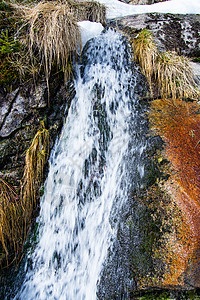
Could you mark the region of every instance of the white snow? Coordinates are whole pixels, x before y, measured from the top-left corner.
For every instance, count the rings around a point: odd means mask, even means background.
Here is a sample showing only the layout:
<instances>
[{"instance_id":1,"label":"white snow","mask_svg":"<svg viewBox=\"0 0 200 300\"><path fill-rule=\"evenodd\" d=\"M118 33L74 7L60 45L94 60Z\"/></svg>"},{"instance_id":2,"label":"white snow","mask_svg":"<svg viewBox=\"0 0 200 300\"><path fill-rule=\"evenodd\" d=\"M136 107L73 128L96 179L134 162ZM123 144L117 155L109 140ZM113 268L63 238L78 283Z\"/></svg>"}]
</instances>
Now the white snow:
<instances>
[{"instance_id":1,"label":"white snow","mask_svg":"<svg viewBox=\"0 0 200 300\"><path fill-rule=\"evenodd\" d=\"M96 0L105 5L107 9L107 17L108 19L112 18L121 17L129 15L146 13L157 12L163 13L184 14L200 14L200 0L171 0L150 5L133 5L124 3L117 0ZM102 32L103 28L102 24L94 22L86 21L77 22L80 28L82 41L82 49L88 40L97 36Z\"/></svg>"},{"instance_id":2,"label":"white snow","mask_svg":"<svg viewBox=\"0 0 200 300\"><path fill-rule=\"evenodd\" d=\"M99 2L106 5L107 9L107 18L112 18L121 17L129 15L136 14L155 12L165 13L184 14L200 14L200 0L171 0L164 2L154 4L150 5L132 5L128 4L115 0L98 0L98 2Z\"/></svg>"},{"instance_id":3,"label":"white snow","mask_svg":"<svg viewBox=\"0 0 200 300\"><path fill-rule=\"evenodd\" d=\"M101 23L92 22L88 21L82 21L77 23L80 28L81 33L82 47L83 48L87 41L92 38L96 37L101 34L101 33L104 28Z\"/></svg>"}]
</instances>

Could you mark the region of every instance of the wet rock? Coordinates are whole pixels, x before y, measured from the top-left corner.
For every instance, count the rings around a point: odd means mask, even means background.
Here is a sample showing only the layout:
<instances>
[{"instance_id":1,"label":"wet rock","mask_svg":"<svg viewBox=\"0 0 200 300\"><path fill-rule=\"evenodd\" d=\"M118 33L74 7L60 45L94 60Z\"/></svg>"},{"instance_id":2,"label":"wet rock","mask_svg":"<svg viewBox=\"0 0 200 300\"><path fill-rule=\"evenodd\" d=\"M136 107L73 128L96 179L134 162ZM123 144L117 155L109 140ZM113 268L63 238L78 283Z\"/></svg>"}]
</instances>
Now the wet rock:
<instances>
[{"instance_id":1,"label":"wet rock","mask_svg":"<svg viewBox=\"0 0 200 300\"><path fill-rule=\"evenodd\" d=\"M12 132L19 128L23 119L27 116L28 110L28 104L26 99L25 99L19 94L15 99L10 112L9 111L9 106L7 111L7 113L5 109L5 113L6 117L2 125L2 127L0 131L0 136L3 137L9 136Z\"/></svg>"},{"instance_id":2,"label":"wet rock","mask_svg":"<svg viewBox=\"0 0 200 300\"><path fill-rule=\"evenodd\" d=\"M30 114L34 114L34 109L41 109L47 107L46 83L42 83L37 86L33 85L19 88L14 91L10 93L5 94L4 98L0 95L1 116L0 131L0 138L5 138L9 136L21 127L23 122Z\"/></svg>"},{"instance_id":3,"label":"wet rock","mask_svg":"<svg viewBox=\"0 0 200 300\"><path fill-rule=\"evenodd\" d=\"M109 26L113 27L117 27L131 36L135 36L140 29L146 28L152 31L156 40L157 44L161 51L167 50L174 51L174 50L180 55L186 55L192 57L200 57L200 38L199 34L200 28L200 15L179 15L155 13L146 13L148 14L134 15L118 18L111 20Z\"/></svg>"},{"instance_id":4,"label":"wet rock","mask_svg":"<svg viewBox=\"0 0 200 300\"><path fill-rule=\"evenodd\" d=\"M6 116L9 112L11 108L12 102L13 102L15 98L17 93L18 93L18 89L7 95L6 91L2 88L1 87L0 94L0 128L2 124L3 123Z\"/></svg>"},{"instance_id":5,"label":"wet rock","mask_svg":"<svg viewBox=\"0 0 200 300\"><path fill-rule=\"evenodd\" d=\"M11 93L6 92L2 87L0 90L0 105L2 109L0 111L1 116L0 133L0 172L8 181L18 188L23 174L24 162L26 151L29 148L34 137L41 125L41 121L45 122L45 127L49 130L51 138L51 146L52 148L56 138L61 130L63 123L65 114L67 114L67 102L70 102L74 90L68 86L64 86L61 78L54 78L54 80L50 82L50 100L51 106L47 108L47 88L45 82L41 82L37 87L34 85L29 85L21 87Z\"/></svg>"},{"instance_id":6,"label":"wet rock","mask_svg":"<svg viewBox=\"0 0 200 300\"><path fill-rule=\"evenodd\" d=\"M47 89L46 82L45 83L41 83L40 85L35 87L31 89L30 93L29 102L29 106L32 108L43 108L47 107L47 104L46 97L45 93L47 93Z\"/></svg>"}]
</instances>

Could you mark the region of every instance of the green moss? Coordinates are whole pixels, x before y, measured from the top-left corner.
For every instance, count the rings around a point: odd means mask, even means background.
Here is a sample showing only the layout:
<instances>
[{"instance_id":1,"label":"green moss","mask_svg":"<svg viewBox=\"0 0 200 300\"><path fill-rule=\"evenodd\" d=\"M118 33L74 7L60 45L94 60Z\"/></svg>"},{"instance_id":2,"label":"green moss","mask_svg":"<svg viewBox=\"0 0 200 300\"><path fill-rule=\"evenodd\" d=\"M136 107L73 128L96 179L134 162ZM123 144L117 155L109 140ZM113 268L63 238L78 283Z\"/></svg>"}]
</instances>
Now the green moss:
<instances>
[{"instance_id":1,"label":"green moss","mask_svg":"<svg viewBox=\"0 0 200 300\"><path fill-rule=\"evenodd\" d=\"M170 293L168 292L152 292L150 293L149 293L145 295L138 298L138 300L166 300L175 299L170 297Z\"/></svg>"},{"instance_id":2,"label":"green moss","mask_svg":"<svg viewBox=\"0 0 200 300\"><path fill-rule=\"evenodd\" d=\"M21 20L17 18L14 14L14 10L12 6L7 3L1 1L0 4L0 84L3 84L4 86L17 85L19 81L19 72L14 63L13 64L14 59L14 55L20 55L21 47L20 43L15 37L15 33L17 29L20 24Z\"/></svg>"},{"instance_id":3,"label":"green moss","mask_svg":"<svg viewBox=\"0 0 200 300\"><path fill-rule=\"evenodd\" d=\"M159 242L162 237L162 232L159 230L162 226L162 216L159 211L158 204L161 196L159 193L158 188L155 188L155 195L150 196L148 200L145 193L138 198L134 198L139 204L140 202L145 204L145 206L138 205L134 215L130 216L127 220L127 225L129 226L129 230L130 234L134 236L135 232L138 231L138 241L140 241L136 248L133 243L132 248L132 252L129 258L129 262L132 269L136 275L133 274L136 280L139 281L147 275L151 273L152 278L157 275L154 269L156 262L153 257L154 257L154 250L155 246L159 244ZM145 203L145 202L149 202L149 208ZM132 237L130 240L132 241Z\"/></svg>"},{"instance_id":4,"label":"green moss","mask_svg":"<svg viewBox=\"0 0 200 300\"><path fill-rule=\"evenodd\" d=\"M193 57L193 62L195 62L200 63L200 57L195 57L194 59Z\"/></svg>"},{"instance_id":5,"label":"green moss","mask_svg":"<svg viewBox=\"0 0 200 300\"><path fill-rule=\"evenodd\" d=\"M1 54L0 56L0 84L2 84L8 86L12 84L13 85L17 84L17 82L19 79L19 75L18 71L12 64L9 58L7 57L1 57Z\"/></svg>"},{"instance_id":6,"label":"green moss","mask_svg":"<svg viewBox=\"0 0 200 300\"><path fill-rule=\"evenodd\" d=\"M134 299L141 300L190 300L199 300L200 298L198 288L196 291L195 289L190 291L172 290L160 290L144 291L137 294L137 297L135 293L133 300Z\"/></svg>"}]
</instances>

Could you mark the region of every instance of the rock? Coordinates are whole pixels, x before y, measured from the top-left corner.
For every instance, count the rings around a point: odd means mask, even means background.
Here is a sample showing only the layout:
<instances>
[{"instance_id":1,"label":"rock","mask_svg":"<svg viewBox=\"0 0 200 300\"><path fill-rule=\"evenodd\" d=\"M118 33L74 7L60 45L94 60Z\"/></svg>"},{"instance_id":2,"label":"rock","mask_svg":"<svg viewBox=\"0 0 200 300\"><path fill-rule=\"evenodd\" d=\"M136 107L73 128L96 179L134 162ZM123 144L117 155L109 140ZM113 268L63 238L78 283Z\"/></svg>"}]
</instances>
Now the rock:
<instances>
[{"instance_id":1,"label":"rock","mask_svg":"<svg viewBox=\"0 0 200 300\"><path fill-rule=\"evenodd\" d=\"M46 82L42 83L40 85L33 88L32 88L30 92L29 105L32 108L45 108L47 106L47 102L45 98L45 94L47 91L47 87Z\"/></svg>"},{"instance_id":2,"label":"rock","mask_svg":"<svg viewBox=\"0 0 200 300\"><path fill-rule=\"evenodd\" d=\"M64 119L64 113L66 116L68 106L74 94L73 87L68 86L64 86L61 78L57 77L57 80L54 76L54 80L50 81L50 97L51 107L47 109L47 90L46 83L43 82L36 87L33 85L29 85L21 87L17 90L11 93L7 93L3 90L0 90L0 104L3 109L0 111L2 124L0 128L0 171L8 181L16 186L20 187L20 181L23 175L24 161L26 150L29 148L34 137L41 125L40 121L44 121L45 127L49 130L51 138L51 147L52 147L62 127Z\"/></svg>"},{"instance_id":3,"label":"rock","mask_svg":"<svg viewBox=\"0 0 200 300\"><path fill-rule=\"evenodd\" d=\"M12 92L4 95L6 96L0 95L0 109L1 107L0 115L1 119L0 124L0 138L4 138L9 136L15 131L21 127L22 121L26 119L28 115L32 113L34 109L41 109L47 107L47 88L46 83L42 83L37 86L34 85L30 87L29 86L19 89L19 88Z\"/></svg>"},{"instance_id":4,"label":"rock","mask_svg":"<svg viewBox=\"0 0 200 300\"><path fill-rule=\"evenodd\" d=\"M6 115L7 115L11 107L12 103L15 98L17 93L18 93L18 89L14 91L8 95L6 93L3 89L1 89L0 94L0 128L2 124Z\"/></svg>"},{"instance_id":5,"label":"rock","mask_svg":"<svg viewBox=\"0 0 200 300\"><path fill-rule=\"evenodd\" d=\"M200 30L200 15L179 15L155 13L149 13L147 14L135 15L119 18L114 19L110 21L109 26L116 28L116 27L130 35L136 35L139 30L146 28L152 31L153 33L159 48L162 51L168 50L173 51L175 50L179 55L186 55L192 57L200 57L200 38L199 34Z\"/></svg>"},{"instance_id":6,"label":"rock","mask_svg":"<svg viewBox=\"0 0 200 300\"><path fill-rule=\"evenodd\" d=\"M9 136L12 132L19 128L23 119L27 116L28 110L28 105L27 100L23 98L20 94L18 94L13 103L11 110L6 117L5 121L3 123L2 127L0 131L0 135L1 137L5 137ZM5 115L6 113L6 108L5 110Z\"/></svg>"},{"instance_id":7,"label":"rock","mask_svg":"<svg viewBox=\"0 0 200 300\"><path fill-rule=\"evenodd\" d=\"M195 76L196 83L200 86L200 63L191 62L191 66L194 74Z\"/></svg>"}]
</instances>

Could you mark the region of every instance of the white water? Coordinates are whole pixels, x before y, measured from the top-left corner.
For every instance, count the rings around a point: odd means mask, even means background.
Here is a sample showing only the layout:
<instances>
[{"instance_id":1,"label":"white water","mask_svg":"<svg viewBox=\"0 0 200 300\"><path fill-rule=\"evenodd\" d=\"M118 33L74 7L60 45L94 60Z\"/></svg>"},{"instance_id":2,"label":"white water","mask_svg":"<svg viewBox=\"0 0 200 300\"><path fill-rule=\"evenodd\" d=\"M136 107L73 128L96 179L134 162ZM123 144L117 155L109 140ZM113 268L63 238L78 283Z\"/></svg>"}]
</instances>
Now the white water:
<instances>
[{"instance_id":1,"label":"white water","mask_svg":"<svg viewBox=\"0 0 200 300\"><path fill-rule=\"evenodd\" d=\"M97 285L102 267L108 251L116 235L117 220L122 206L128 197L129 185L126 175L125 160L130 139L129 132L129 119L133 119L134 89L136 79L135 70L130 68L130 55L127 51L126 46L121 35L113 31L109 30L91 42L85 57L87 61L86 67L81 66L79 75L75 83L76 95L72 102L61 137L51 155L49 173L46 183L45 194L42 200L39 220L40 226L38 242L34 253L29 255L33 262L31 268L26 265L26 277L22 289L14 299L46 299L69 300L96 299ZM111 215L116 219L113 222Z\"/></svg>"}]
</instances>

